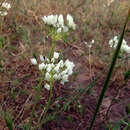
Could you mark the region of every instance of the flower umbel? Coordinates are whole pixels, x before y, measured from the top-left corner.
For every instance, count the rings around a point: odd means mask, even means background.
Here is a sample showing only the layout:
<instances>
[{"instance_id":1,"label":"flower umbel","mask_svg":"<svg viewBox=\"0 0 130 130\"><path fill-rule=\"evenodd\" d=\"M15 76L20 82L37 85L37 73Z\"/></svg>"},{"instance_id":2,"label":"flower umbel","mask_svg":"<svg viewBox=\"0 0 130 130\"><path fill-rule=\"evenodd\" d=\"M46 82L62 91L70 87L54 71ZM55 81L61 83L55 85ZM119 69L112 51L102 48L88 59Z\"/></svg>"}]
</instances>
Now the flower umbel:
<instances>
[{"instance_id":1,"label":"flower umbel","mask_svg":"<svg viewBox=\"0 0 130 130\"><path fill-rule=\"evenodd\" d=\"M1 6L2 9L0 9L0 14L1 16L5 16L9 13L7 12L11 7L11 5L9 3L5 2L3 2ZM0 4L1 4L1 3L0 2Z\"/></svg>"},{"instance_id":2,"label":"flower umbel","mask_svg":"<svg viewBox=\"0 0 130 130\"><path fill-rule=\"evenodd\" d=\"M119 40L117 36L114 36L114 38L110 40L109 39L109 43L110 47L116 49L117 45ZM126 41L123 39L121 49L121 51L128 53L130 53L130 46L128 46Z\"/></svg>"},{"instance_id":3,"label":"flower umbel","mask_svg":"<svg viewBox=\"0 0 130 130\"><path fill-rule=\"evenodd\" d=\"M56 52L54 52L53 56L50 60L47 58L45 57L44 59L42 55L40 55L40 59L42 63L38 64L38 69L43 72L44 72L45 76L45 79L46 83L44 87L48 90L50 89L48 84L50 80L51 75L54 81L60 81L61 84L63 84L67 82L68 82L68 80L69 76L73 73L74 63L68 60L69 59L65 60L65 62L61 59L59 59L60 53ZM32 64L35 65L37 65L37 60L34 58L32 58L30 59Z\"/></svg>"},{"instance_id":4,"label":"flower umbel","mask_svg":"<svg viewBox=\"0 0 130 130\"><path fill-rule=\"evenodd\" d=\"M65 22L62 14L58 15L60 16L56 15L43 16L42 19L46 25L47 24L53 26L55 28L57 28L57 33L61 33L63 31L64 32L68 32L70 27L72 29L75 30L76 29L76 25L73 20L73 17L69 14L68 13L66 18L67 22L67 25L65 25L65 23L63 22Z\"/></svg>"}]
</instances>

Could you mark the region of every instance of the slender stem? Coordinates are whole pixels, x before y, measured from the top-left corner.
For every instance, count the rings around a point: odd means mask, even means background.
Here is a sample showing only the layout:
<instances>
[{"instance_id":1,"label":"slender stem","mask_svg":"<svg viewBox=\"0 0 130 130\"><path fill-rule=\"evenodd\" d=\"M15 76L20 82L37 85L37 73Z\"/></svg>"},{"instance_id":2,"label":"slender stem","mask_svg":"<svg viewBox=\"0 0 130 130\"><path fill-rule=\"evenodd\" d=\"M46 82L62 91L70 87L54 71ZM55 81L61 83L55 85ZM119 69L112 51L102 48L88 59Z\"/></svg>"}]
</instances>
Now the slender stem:
<instances>
[{"instance_id":1,"label":"slender stem","mask_svg":"<svg viewBox=\"0 0 130 130\"><path fill-rule=\"evenodd\" d=\"M129 8L128 17L127 15L126 20L122 30L122 34L121 32L120 38L118 43L117 48L115 52L112 60L111 65L109 69L109 71L107 75L106 79L104 83L103 88L100 95L97 106L96 107L95 114L94 112L93 118L90 125L89 130L92 130L94 122L95 122L96 117L101 105L103 98L109 83L113 70L116 63L117 58L122 44L122 41L123 39L126 26L129 19L130 14L130 10Z\"/></svg>"},{"instance_id":2,"label":"slender stem","mask_svg":"<svg viewBox=\"0 0 130 130\"><path fill-rule=\"evenodd\" d=\"M54 52L54 47L55 49L56 42L52 42L51 48L49 52L48 58L50 59L52 56Z\"/></svg>"},{"instance_id":3,"label":"slender stem","mask_svg":"<svg viewBox=\"0 0 130 130\"><path fill-rule=\"evenodd\" d=\"M46 115L50 105L53 94L52 92L53 88L52 90L53 86L53 75L51 75L50 82L50 93L49 97L48 102L45 107L45 110L43 116L41 120L41 122L39 126L38 130L41 130L41 127L44 122Z\"/></svg>"},{"instance_id":4,"label":"slender stem","mask_svg":"<svg viewBox=\"0 0 130 130\"><path fill-rule=\"evenodd\" d=\"M39 99L42 86L42 81L44 80L41 79L39 84L38 87L37 93L35 99L34 103L31 114L29 122L29 126L30 126L32 122L32 118L33 118L36 107L36 105Z\"/></svg>"},{"instance_id":5,"label":"slender stem","mask_svg":"<svg viewBox=\"0 0 130 130\"><path fill-rule=\"evenodd\" d=\"M0 34L2 34L2 29L3 21L3 17L1 17L0 20Z\"/></svg>"},{"instance_id":6,"label":"slender stem","mask_svg":"<svg viewBox=\"0 0 130 130\"><path fill-rule=\"evenodd\" d=\"M91 67L91 54L90 50L91 52L91 47L89 47L89 64L90 76L90 80L92 78L91 75L92 72Z\"/></svg>"}]
</instances>

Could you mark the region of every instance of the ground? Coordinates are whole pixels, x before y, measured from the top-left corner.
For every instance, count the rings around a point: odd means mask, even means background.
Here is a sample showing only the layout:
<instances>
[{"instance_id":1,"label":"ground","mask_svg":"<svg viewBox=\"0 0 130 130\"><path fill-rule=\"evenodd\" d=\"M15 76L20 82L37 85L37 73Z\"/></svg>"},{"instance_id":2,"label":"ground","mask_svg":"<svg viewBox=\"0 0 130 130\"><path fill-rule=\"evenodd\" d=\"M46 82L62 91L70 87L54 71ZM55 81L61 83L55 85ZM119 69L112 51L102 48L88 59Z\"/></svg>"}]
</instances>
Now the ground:
<instances>
[{"instance_id":1,"label":"ground","mask_svg":"<svg viewBox=\"0 0 130 130\"><path fill-rule=\"evenodd\" d=\"M25 0L21 1L15 1L11 2L12 7L8 13L8 15L4 17L2 24L2 30L0 33L0 130L8 130L7 126L3 116L5 111L10 114L13 122L13 130L22 130L24 125L28 123L34 103L37 87L39 82L38 79L40 75L39 70L31 64L30 59L34 56L38 57L40 54L47 55L51 45L52 39L46 35L49 28L45 28L43 21L41 19L42 16L52 14L63 14L64 16L69 13L73 16L77 27L75 31L71 32L67 39L58 41L55 50L61 52L64 59L68 58L69 60L74 62L75 66L73 75L69 77L69 82L62 85L57 81L53 86L53 96L50 107L47 114L46 122L42 127L42 129L49 130L88 130L90 124L106 77L112 57L113 49L108 46L108 41L116 35L120 35L128 10L128 6L130 3L128 0L123 1L117 0L113 1L110 5L102 0L97 1L95 0L91 1L57 0L55 1L49 0L29 1ZM125 54L119 57L103 101L95 123L94 124L93 130L111 130L117 122L119 122L126 114L126 107L130 102L130 78L126 77L130 69L130 54ZM36 129L36 128L43 113L44 108L49 96L49 92L44 87L44 80L43 82L42 89L39 101L36 106L36 109L30 129ZM130 22L128 22L124 38L130 46ZM84 42L89 42L94 39L96 44L91 48L91 52L89 55L89 49ZM121 130L126 126L123 124L119 126ZM91 60L91 72L90 69L90 58ZM2 41L4 38L4 46ZM128 121L129 117L125 119Z\"/></svg>"}]
</instances>

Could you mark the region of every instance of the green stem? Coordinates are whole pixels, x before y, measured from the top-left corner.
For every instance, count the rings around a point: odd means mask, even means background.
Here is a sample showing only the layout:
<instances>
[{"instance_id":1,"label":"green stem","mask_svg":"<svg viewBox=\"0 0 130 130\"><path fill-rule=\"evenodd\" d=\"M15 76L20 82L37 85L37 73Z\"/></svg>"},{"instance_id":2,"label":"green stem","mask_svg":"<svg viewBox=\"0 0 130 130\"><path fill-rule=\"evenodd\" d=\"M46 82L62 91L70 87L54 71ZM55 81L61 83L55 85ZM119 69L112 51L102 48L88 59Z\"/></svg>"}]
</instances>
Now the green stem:
<instances>
[{"instance_id":1,"label":"green stem","mask_svg":"<svg viewBox=\"0 0 130 130\"><path fill-rule=\"evenodd\" d=\"M97 106L96 105L96 109L94 113L93 118L90 125L89 130L92 130L96 117L101 105L103 98L109 83L113 70L116 63L117 58L122 44L122 42L124 35L125 30L130 14L130 10L129 8L128 17L127 15L126 20L121 34L120 37L117 48L114 54L111 64L109 71L106 78L105 82L103 86L103 88L100 95Z\"/></svg>"},{"instance_id":2,"label":"green stem","mask_svg":"<svg viewBox=\"0 0 130 130\"><path fill-rule=\"evenodd\" d=\"M42 79L41 79L39 84L38 87L37 93L35 99L34 103L31 114L29 122L29 126L30 126L32 122L32 118L33 118L36 107L37 103L39 99L42 86Z\"/></svg>"},{"instance_id":3,"label":"green stem","mask_svg":"<svg viewBox=\"0 0 130 130\"><path fill-rule=\"evenodd\" d=\"M50 105L53 94L52 92L53 88L52 90L53 86L53 75L51 75L50 84L50 93L49 97L48 102L45 107L45 110L43 116L41 120L41 122L39 126L38 130L41 130L41 127L44 122L46 115Z\"/></svg>"},{"instance_id":4,"label":"green stem","mask_svg":"<svg viewBox=\"0 0 130 130\"><path fill-rule=\"evenodd\" d=\"M3 21L3 17L1 17L0 20L0 34L2 34L2 29Z\"/></svg>"},{"instance_id":5,"label":"green stem","mask_svg":"<svg viewBox=\"0 0 130 130\"><path fill-rule=\"evenodd\" d=\"M56 42L52 42L51 48L49 52L48 58L51 59L52 56L54 52L54 47L55 49Z\"/></svg>"}]
</instances>

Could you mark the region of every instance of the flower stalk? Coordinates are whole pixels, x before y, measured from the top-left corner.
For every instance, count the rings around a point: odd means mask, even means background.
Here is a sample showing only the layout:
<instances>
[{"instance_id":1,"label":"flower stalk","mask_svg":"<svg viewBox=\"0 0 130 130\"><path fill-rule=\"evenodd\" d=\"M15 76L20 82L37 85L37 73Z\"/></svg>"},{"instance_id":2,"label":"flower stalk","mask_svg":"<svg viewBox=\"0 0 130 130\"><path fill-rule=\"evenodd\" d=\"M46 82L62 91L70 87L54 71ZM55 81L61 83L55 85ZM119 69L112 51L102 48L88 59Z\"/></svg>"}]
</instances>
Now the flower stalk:
<instances>
[{"instance_id":1,"label":"flower stalk","mask_svg":"<svg viewBox=\"0 0 130 130\"><path fill-rule=\"evenodd\" d=\"M50 92L48 101L45 107L44 113L42 118L41 121L40 125L39 126L38 130L41 130L41 127L44 122L46 115L50 105L53 94L52 91L53 93L53 75L51 73L50 84Z\"/></svg>"},{"instance_id":2,"label":"flower stalk","mask_svg":"<svg viewBox=\"0 0 130 130\"><path fill-rule=\"evenodd\" d=\"M54 43L53 41L48 55L48 58L51 59L52 55L53 55L56 44L55 40Z\"/></svg>"},{"instance_id":3,"label":"flower stalk","mask_svg":"<svg viewBox=\"0 0 130 130\"><path fill-rule=\"evenodd\" d=\"M92 79L92 74L91 61L91 48L89 46L89 65L90 75L91 81Z\"/></svg>"},{"instance_id":4,"label":"flower stalk","mask_svg":"<svg viewBox=\"0 0 130 130\"><path fill-rule=\"evenodd\" d=\"M2 29L3 21L3 17L0 17L0 34L2 34Z\"/></svg>"},{"instance_id":5,"label":"flower stalk","mask_svg":"<svg viewBox=\"0 0 130 130\"><path fill-rule=\"evenodd\" d=\"M31 114L29 122L29 127L31 125L34 114L36 107L38 101L40 96L42 85L42 81L44 80L41 79L39 84L38 87L37 93L35 99L34 103Z\"/></svg>"}]
</instances>

